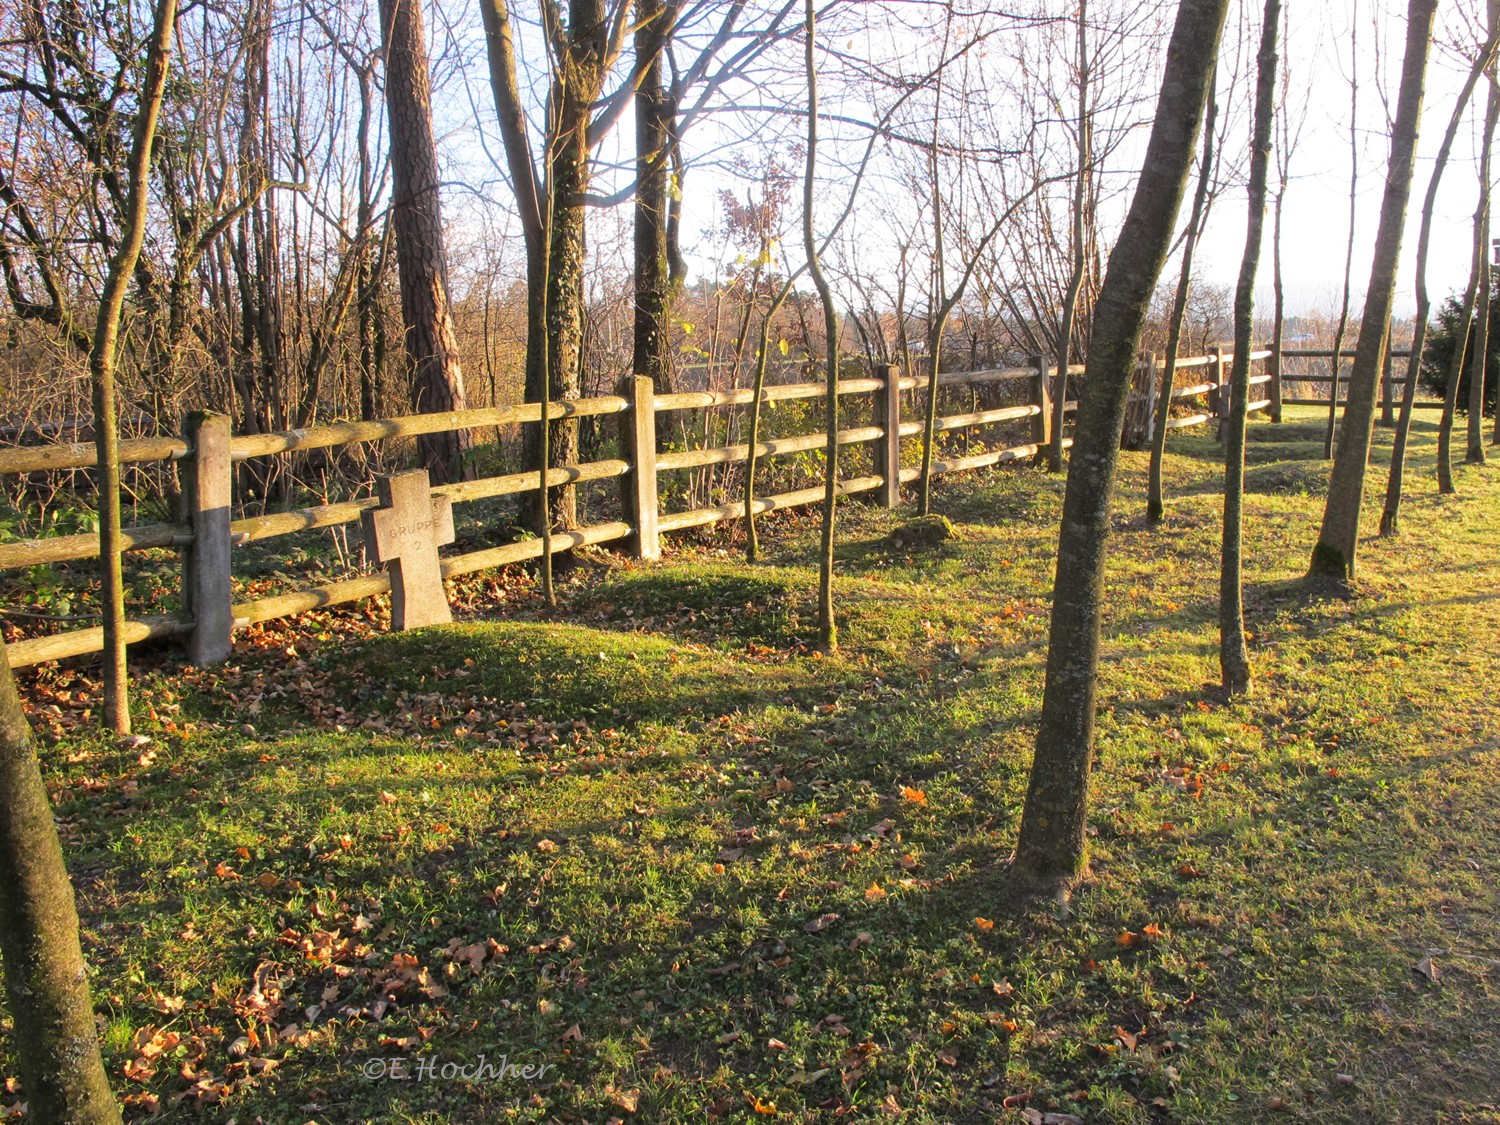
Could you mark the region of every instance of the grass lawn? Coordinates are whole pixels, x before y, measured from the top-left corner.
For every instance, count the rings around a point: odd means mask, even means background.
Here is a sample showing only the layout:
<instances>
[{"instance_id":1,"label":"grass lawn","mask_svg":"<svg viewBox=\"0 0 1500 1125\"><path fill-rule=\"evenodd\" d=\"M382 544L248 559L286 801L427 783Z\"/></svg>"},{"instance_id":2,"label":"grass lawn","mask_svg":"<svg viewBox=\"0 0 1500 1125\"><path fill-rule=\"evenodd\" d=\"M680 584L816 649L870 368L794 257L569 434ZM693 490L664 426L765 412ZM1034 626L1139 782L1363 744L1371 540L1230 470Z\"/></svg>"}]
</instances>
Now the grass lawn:
<instances>
[{"instance_id":1,"label":"grass lawn","mask_svg":"<svg viewBox=\"0 0 1500 1125\"><path fill-rule=\"evenodd\" d=\"M912 1122L1500 1122L1500 469L1460 467L1460 498L1435 495L1431 422L1419 422L1400 539L1362 543L1357 597L1315 601L1300 591L1326 487L1316 410L1251 427L1246 594L1257 691L1247 702L1217 703L1218 450L1209 435L1173 435L1167 524L1144 527L1145 454L1124 454L1110 570L1089 876L1068 904L1010 905L1004 890L1040 698L1061 481L1027 469L945 478L935 500L958 537L913 546L898 514L844 504L837 593L843 649L826 660L806 651L814 624L814 517L767 521L769 562L750 569L722 549L682 547L662 565L594 564L563 584L563 606L402 635L373 631L359 611L246 632L231 667L186 673L164 659L135 684L147 744L124 751L77 721L81 679L66 670L27 678L79 897L109 1071L133 1118L281 1123L908 1121ZM1375 525L1390 434L1380 432L1368 525ZM0 1021L0 1073L11 1049Z\"/></svg>"}]
</instances>

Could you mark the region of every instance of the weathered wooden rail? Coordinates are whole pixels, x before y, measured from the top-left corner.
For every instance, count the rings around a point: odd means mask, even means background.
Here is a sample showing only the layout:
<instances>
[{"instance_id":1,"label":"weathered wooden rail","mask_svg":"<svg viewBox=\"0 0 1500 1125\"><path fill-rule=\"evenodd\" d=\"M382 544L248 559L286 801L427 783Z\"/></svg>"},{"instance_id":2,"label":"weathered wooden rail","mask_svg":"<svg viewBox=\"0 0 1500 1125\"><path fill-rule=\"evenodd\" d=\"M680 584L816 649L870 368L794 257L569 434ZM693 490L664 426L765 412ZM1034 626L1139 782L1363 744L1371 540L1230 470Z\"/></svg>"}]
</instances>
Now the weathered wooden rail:
<instances>
[{"instance_id":1,"label":"weathered wooden rail","mask_svg":"<svg viewBox=\"0 0 1500 1125\"><path fill-rule=\"evenodd\" d=\"M279 433L233 436L225 415L194 415L181 436L121 442L121 462L182 461L186 522L125 529L125 549L177 548L183 551L181 614L133 618L123 630L127 643L172 636L184 637L190 660L206 663L227 658L234 628L380 595L390 590L389 578L381 572L239 603L233 600L232 549L254 541L353 523L378 503L372 497L232 520L230 498L234 463L250 459L455 430L540 423L541 408L535 404L333 424ZM624 518L552 535L552 552L625 540L637 558L659 558L661 535L744 517L744 500L664 514L660 509L657 477L664 472L749 460L746 444L657 453L657 418L672 411L751 405L752 390L657 395L649 378L626 378L618 395L549 403L549 418L615 415L623 457L550 469L548 488L618 478L623 482ZM940 387L1022 383L1024 403L939 416L937 431L946 432L1029 421L1028 441L934 461L935 475L1033 458L1050 440L1052 378L1047 365L1039 360L1027 367L944 374ZM927 385L888 366L876 377L841 380L838 395L872 395L874 424L842 429L840 445L873 445L875 472L840 480L839 495L876 494L875 501L892 508L900 502L899 485L918 479L921 471L901 464L901 439L921 435L922 423L903 420L902 394ZM97 464L91 443L0 449L0 474L90 469ZM103 630L93 627L21 640L8 645L9 664L17 667L102 651ZM0 569L97 557L98 537L86 534L0 544ZM1211 411L1171 419L1174 428L1211 420L1227 411L1227 355L1215 354L1179 361L1178 369L1205 368L1211 380L1176 388L1175 399L1212 396ZM532 539L444 557L442 572L448 578L541 557L542 540ZM437 486L434 491L457 503L535 492L542 486L538 470ZM756 459L824 449L826 438L820 433L769 438L756 444ZM755 513L779 511L821 501L822 484L752 499ZM762 402L823 399L823 383L798 383L764 388ZM1155 360L1141 360L1152 394L1156 385ZM1258 385L1273 378L1262 374L1251 381Z\"/></svg>"}]
</instances>

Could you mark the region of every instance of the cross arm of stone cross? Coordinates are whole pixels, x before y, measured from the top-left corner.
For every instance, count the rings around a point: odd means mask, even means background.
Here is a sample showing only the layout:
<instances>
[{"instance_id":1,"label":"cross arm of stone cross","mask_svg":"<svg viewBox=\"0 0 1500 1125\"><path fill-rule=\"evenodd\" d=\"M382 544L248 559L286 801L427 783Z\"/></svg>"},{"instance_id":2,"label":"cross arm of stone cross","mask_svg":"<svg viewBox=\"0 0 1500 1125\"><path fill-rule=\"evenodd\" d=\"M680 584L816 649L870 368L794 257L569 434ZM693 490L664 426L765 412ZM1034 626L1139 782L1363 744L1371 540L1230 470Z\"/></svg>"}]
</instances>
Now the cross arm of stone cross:
<instances>
[{"instance_id":1,"label":"cross arm of stone cross","mask_svg":"<svg viewBox=\"0 0 1500 1125\"><path fill-rule=\"evenodd\" d=\"M381 507L361 514L365 540L377 560L387 565L392 587L392 625L399 630L452 622L451 609L443 586L438 548L455 540L451 501L445 497L433 497L426 469L377 476L377 494Z\"/></svg>"}]
</instances>

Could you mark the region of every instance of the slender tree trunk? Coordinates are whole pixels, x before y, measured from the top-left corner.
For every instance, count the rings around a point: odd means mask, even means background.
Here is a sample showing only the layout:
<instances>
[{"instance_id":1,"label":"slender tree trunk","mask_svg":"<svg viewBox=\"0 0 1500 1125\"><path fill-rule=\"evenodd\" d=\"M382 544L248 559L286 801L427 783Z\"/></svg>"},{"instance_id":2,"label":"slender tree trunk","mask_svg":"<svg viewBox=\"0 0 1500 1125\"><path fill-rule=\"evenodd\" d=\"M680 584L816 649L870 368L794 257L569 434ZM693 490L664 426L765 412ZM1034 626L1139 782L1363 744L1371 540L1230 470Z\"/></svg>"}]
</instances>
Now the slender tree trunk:
<instances>
[{"instance_id":1,"label":"slender tree trunk","mask_svg":"<svg viewBox=\"0 0 1500 1125\"><path fill-rule=\"evenodd\" d=\"M1246 430L1254 309L1254 289L1263 238L1268 173L1275 102L1278 40L1281 0L1266 0L1259 56L1248 199L1247 237L1235 297L1235 346L1230 381L1230 413L1225 444L1225 479L1220 594L1220 646L1221 684L1229 696L1248 694L1251 689L1251 668L1245 632L1243 601L1243 510Z\"/></svg>"},{"instance_id":2,"label":"slender tree trunk","mask_svg":"<svg viewBox=\"0 0 1500 1125\"><path fill-rule=\"evenodd\" d=\"M385 93L390 127L390 159L392 174L392 209L406 348L412 370L411 407L422 414L466 409L463 375L453 329L435 144L432 131L430 82L421 0L379 0L386 65ZM418 443L421 460L435 482L455 481L465 477L464 452L473 442L468 430L420 436Z\"/></svg>"},{"instance_id":3,"label":"slender tree trunk","mask_svg":"<svg viewBox=\"0 0 1500 1125\"><path fill-rule=\"evenodd\" d=\"M27 1121L84 1125L119 1125L121 1117L102 1065L74 898L45 785L4 648L0 642L0 959L3 963L8 1008L14 1024L11 1039L28 1105ZM158 9L158 17L173 6L173 0L166 0Z\"/></svg>"},{"instance_id":4,"label":"slender tree trunk","mask_svg":"<svg viewBox=\"0 0 1500 1125\"><path fill-rule=\"evenodd\" d=\"M944 246L945 235L942 208L945 187L939 175L938 156L942 77L940 72L936 80L928 169L933 213L932 291L929 306L933 311L928 336L928 374L923 433L922 461L920 470L917 511L919 516L929 516L931 504L931 470L933 462L939 401L942 348L948 310L945 301L946 284ZM952 10L950 5L943 43L943 54L947 51L947 27L951 27Z\"/></svg>"},{"instance_id":5,"label":"slender tree trunk","mask_svg":"<svg viewBox=\"0 0 1500 1125\"><path fill-rule=\"evenodd\" d=\"M803 235L808 267L822 304L826 339L826 366L825 383L826 405L825 480L820 551L819 610L819 649L830 654L837 649L837 633L832 590L833 578L838 462L839 407L837 390L839 361L838 321L831 290L822 269L814 233L814 208L816 161L818 134L818 94L815 59L816 40L815 11L816 0L806 0L806 36L805 63L808 86L808 118L804 194Z\"/></svg>"},{"instance_id":6,"label":"slender tree trunk","mask_svg":"<svg viewBox=\"0 0 1500 1125\"><path fill-rule=\"evenodd\" d=\"M1416 258L1416 309L1413 335L1394 440L1380 532L1383 537L1399 534L1399 515L1404 483L1405 459L1430 314L1430 298L1427 279L1427 265L1437 193L1468 104L1480 78L1494 57L1500 30L1492 21L1489 40L1476 60L1456 102L1436 158L1423 205Z\"/></svg>"},{"instance_id":7,"label":"slender tree trunk","mask_svg":"<svg viewBox=\"0 0 1500 1125\"><path fill-rule=\"evenodd\" d=\"M122 546L116 386L117 355L125 295L144 242L149 207L148 184L152 149L165 86L177 9L176 0L157 0L146 64L146 74L135 121L128 173L128 188L120 240L104 281L90 356L97 457L100 528L99 559L104 640L104 723L120 736L131 733L124 633L125 612L121 556Z\"/></svg>"},{"instance_id":8,"label":"slender tree trunk","mask_svg":"<svg viewBox=\"0 0 1500 1125\"><path fill-rule=\"evenodd\" d=\"M1369 452L1373 436L1376 393L1388 343L1388 330L1417 143L1436 0L1409 0L1407 34L1388 173L1374 250L1374 258L1339 439L1320 536L1313 555L1308 577L1348 582L1355 577L1356 553Z\"/></svg>"},{"instance_id":9,"label":"slender tree trunk","mask_svg":"<svg viewBox=\"0 0 1500 1125\"><path fill-rule=\"evenodd\" d=\"M1152 444L1148 475L1148 495L1146 516L1148 523L1159 523L1164 517L1163 467L1175 376L1187 301L1189 297L1195 251L1212 178L1217 112L1217 100L1214 92L1216 69L1210 75L1210 92L1203 131L1203 146L1200 169L1189 222L1185 235L1180 274L1173 305L1152 434Z\"/></svg>"},{"instance_id":10,"label":"slender tree trunk","mask_svg":"<svg viewBox=\"0 0 1500 1125\"><path fill-rule=\"evenodd\" d=\"M1015 860L1015 872L1025 882L1071 880L1086 867L1085 833L1093 738L1106 547L1121 431L1141 331L1171 240L1191 165L1229 0L1181 0L1169 45L1161 92L1138 186L1110 260L1096 308L1067 482L1054 585L1044 701Z\"/></svg>"},{"instance_id":11,"label":"slender tree trunk","mask_svg":"<svg viewBox=\"0 0 1500 1125\"><path fill-rule=\"evenodd\" d=\"M1076 136L1078 169L1072 206L1072 271L1064 298L1058 348L1058 364L1055 395L1052 405L1052 438L1048 451L1048 467L1050 472L1061 472L1063 465L1064 430L1070 359L1077 307L1086 271L1085 218L1091 162L1091 123L1088 99L1090 91L1090 67L1087 33L1087 0L1080 0L1077 18L1078 112Z\"/></svg>"},{"instance_id":12,"label":"slender tree trunk","mask_svg":"<svg viewBox=\"0 0 1500 1125\"><path fill-rule=\"evenodd\" d=\"M1475 221L1471 273L1461 305L1454 344L1455 350L1450 362L1437 443L1436 469L1440 494L1450 495L1456 492L1452 469L1452 439L1456 413L1457 398L1469 339L1473 329L1472 322L1480 272L1486 268L1483 244L1478 235L1481 229L1479 217L1476 213Z\"/></svg>"},{"instance_id":13,"label":"slender tree trunk","mask_svg":"<svg viewBox=\"0 0 1500 1125\"><path fill-rule=\"evenodd\" d=\"M1338 412L1339 388L1343 343L1348 324L1349 307L1351 298L1352 268L1355 238L1359 165L1357 121L1358 97L1358 0L1354 2L1351 12L1351 51L1350 96L1351 113L1349 131L1351 167L1349 194L1349 220L1341 311L1334 338L1331 362L1329 411L1325 431L1323 455L1325 459L1333 457Z\"/></svg>"},{"instance_id":14,"label":"slender tree trunk","mask_svg":"<svg viewBox=\"0 0 1500 1125\"><path fill-rule=\"evenodd\" d=\"M1500 116L1500 89L1492 82L1487 104L1480 163L1481 211L1480 229L1477 235L1480 245L1485 248L1486 259L1480 272L1474 328L1474 346L1470 369L1468 427L1468 448L1465 460L1470 464L1484 464L1486 457L1483 430L1483 413L1485 398L1485 377L1488 365L1489 335L1493 271L1488 261L1491 229L1492 153L1497 121ZM1491 31L1496 27L1496 4L1490 3Z\"/></svg>"}]
</instances>

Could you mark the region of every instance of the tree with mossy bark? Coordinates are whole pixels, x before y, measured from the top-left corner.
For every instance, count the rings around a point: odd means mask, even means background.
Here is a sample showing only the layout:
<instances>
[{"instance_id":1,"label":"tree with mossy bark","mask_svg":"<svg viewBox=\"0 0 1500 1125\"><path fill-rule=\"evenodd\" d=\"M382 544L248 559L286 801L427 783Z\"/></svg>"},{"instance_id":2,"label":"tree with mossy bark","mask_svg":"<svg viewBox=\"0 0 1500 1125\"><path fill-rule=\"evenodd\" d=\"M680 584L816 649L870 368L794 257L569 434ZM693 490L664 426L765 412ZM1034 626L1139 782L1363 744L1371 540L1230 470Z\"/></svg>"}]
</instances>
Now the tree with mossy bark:
<instances>
[{"instance_id":1,"label":"tree with mossy bark","mask_svg":"<svg viewBox=\"0 0 1500 1125\"><path fill-rule=\"evenodd\" d=\"M1373 431L1378 387L1388 348L1388 331L1416 153L1436 0L1409 0L1407 33L1389 163L1366 298L1320 534L1312 556L1308 579L1347 583L1354 578L1360 518Z\"/></svg>"},{"instance_id":2,"label":"tree with mossy bark","mask_svg":"<svg viewBox=\"0 0 1500 1125\"><path fill-rule=\"evenodd\" d=\"M1182 0L1178 8L1150 139L1133 200L1108 265L1096 309L1068 472L1054 583L1043 706L1013 869L1024 883L1067 883L1086 867L1085 830L1093 749L1105 559L1123 421L1142 328L1168 251L1192 163L1229 0Z\"/></svg>"},{"instance_id":3,"label":"tree with mossy bark","mask_svg":"<svg viewBox=\"0 0 1500 1125\"><path fill-rule=\"evenodd\" d=\"M108 1083L98 1047L96 1024L80 942L76 908L57 830L29 728L4 649L0 641L0 955L13 1031L11 1039L26 1100L28 1121L77 1125L118 1125L122 1118Z\"/></svg>"}]
</instances>

